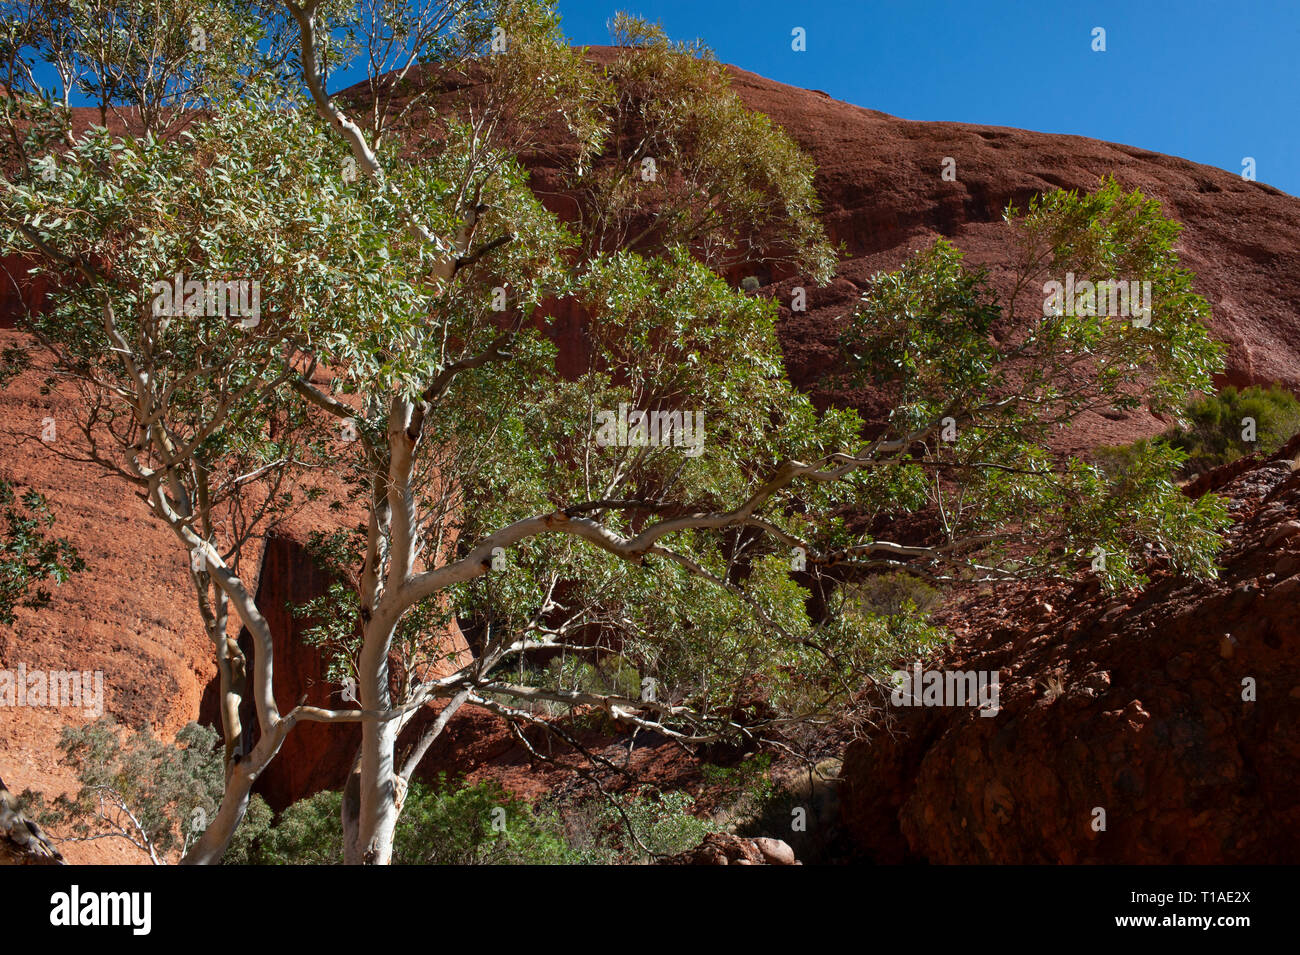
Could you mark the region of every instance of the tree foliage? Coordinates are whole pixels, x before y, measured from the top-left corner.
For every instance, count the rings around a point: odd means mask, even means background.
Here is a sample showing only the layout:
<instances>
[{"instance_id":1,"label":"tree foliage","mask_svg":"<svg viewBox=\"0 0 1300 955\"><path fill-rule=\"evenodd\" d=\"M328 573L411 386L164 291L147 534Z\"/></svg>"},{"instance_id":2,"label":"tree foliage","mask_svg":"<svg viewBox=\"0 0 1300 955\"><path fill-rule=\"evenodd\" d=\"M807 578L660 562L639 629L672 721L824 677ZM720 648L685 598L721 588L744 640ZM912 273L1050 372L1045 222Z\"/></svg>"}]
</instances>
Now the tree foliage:
<instances>
[{"instance_id":1,"label":"tree foliage","mask_svg":"<svg viewBox=\"0 0 1300 955\"><path fill-rule=\"evenodd\" d=\"M1087 411L1171 408L1190 389L1204 389L1221 359L1202 324L1208 312L1172 251L1177 229L1151 200L1106 181L1092 194L1055 192L1006 217L1018 240L1014 289L1004 298L945 241L873 281L846 325L843 359L858 381L889 393L894 413L870 424L849 408L818 409L784 375L775 303L731 287L734 270L830 277L835 258L820 226L811 164L782 130L742 106L713 57L631 17L615 20L616 51L594 63L566 45L552 4L518 0L401 4L314 0L277 7L206 0L198 8L161 8L172 33L209 7L244 24L219 61L180 86L120 82L108 98L173 110L170 120L73 132L66 110L17 63L50 58L55 29L11 35L10 96L0 101L11 161L0 194L3 245L54 281L50 310L25 322L56 362L58 384L78 393L87 459L131 482L191 556L198 605L220 666L226 752L222 804L189 860L218 860L248 806L252 784L299 720L361 723L363 744L340 805L347 861L389 862L414 773L433 741L466 702L575 741L556 708L694 744L752 745L838 707L893 656L931 646L937 634L914 612L876 613L836 585L866 575L903 573L933 582L1074 574L1098 551L1110 586L1138 582L1149 549L1191 573L1210 574L1223 510L1213 499L1184 500L1154 459L1118 478L1052 450L1053 433ZM339 584L304 609L337 677L356 681L356 706L277 708L271 675L275 634L237 570L248 539L309 499L328 493L334 512L361 516L318 525L310 543ZM1085 312L1018 315L1037 282L1064 273L1150 282L1155 306L1145 326ZM235 320L196 291L178 315L158 310L159 283L172 278L258 282L258 320ZM139 49L101 49L74 30L80 89L106 97L100 77L140 72ZM554 659L617 660L642 684L566 685ZM562 196L531 180L524 159L553 144ZM226 628L232 610L254 638L248 667ZM896 539L884 529L911 515L934 529ZM256 705L251 751L237 713L246 696ZM369 78L344 96L330 89L352 67ZM163 26L132 20L126 35L146 39ZM423 705L438 700L438 718L411 725Z\"/></svg>"},{"instance_id":2,"label":"tree foliage","mask_svg":"<svg viewBox=\"0 0 1300 955\"><path fill-rule=\"evenodd\" d=\"M65 763L75 772L79 786L73 795L60 795L48 803L39 793L27 792L22 796L39 820L57 835L69 841L121 838L145 853L156 865L177 860L185 848L202 833L220 803L223 786L222 762L215 731L192 722L180 730L174 742L160 740L146 727L128 733L107 717L82 727L65 727L59 742ZM248 838L266 818L264 803L252 810L251 824L241 836ZM236 855L242 850L239 842L233 847Z\"/></svg>"},{"instance_id":3,"label":"tree foliage","mask_svg":"<svg viewBox=\"0 0 1300 955\"><path fill-rule=\"evenodd\" d=\"M53 596L45 583L63 583L73 574L85 570L85 563L73 545L65 539L48 536L56 520L45 498L33 489L22 490L7 480L0 480L0 624L13 625L16 619L14 611L18 607L40 608L47 605Z\"/></svg>"},{"instance_id":4,"label":"tree foliage","mask_svg":"<svg viewBox=\"0 0 1300 955\"><path fill-rule=\"evenodd\" d=\"M1192 291L1190 273L1178 267L1174 246L1179 226L1163 216L1158 203L1107 180L1089 194L1058 191L1035 200L1023 216L1008 208L1006 218L1018 241L1009 294L998 295L984 270L966 267L961 252L942 239L891 274L876 277L845 332L845 343L860 380L887 389L896 400L886 434L901 434L947 418L952 427L932 429L924 454L908 460L878 497L859 498L855 507L867 513L914 509L923 499L940 516L946 552L982 553L976 568L981 579L1073 570L1104 555L1098 567L1112 587L1138 582L1148 546L1182 570L1210 575L1226 512L1217 498L1186 499L1171 484L1168 449L1148 448L1124 474L1113 474L1053 451L1053 435L1085 412L1114 413L1145 406L1159 413L1178 413L1189 390L1208 390L1222 363L1222 348L1206 335L1207 303ZM1101 308L1070 307L1023 314L1025 292L1037 308L1036 289L1069 273L1081 281L1150 282L1150 315L1114 315Z\"/></svg>"}]
</instances>

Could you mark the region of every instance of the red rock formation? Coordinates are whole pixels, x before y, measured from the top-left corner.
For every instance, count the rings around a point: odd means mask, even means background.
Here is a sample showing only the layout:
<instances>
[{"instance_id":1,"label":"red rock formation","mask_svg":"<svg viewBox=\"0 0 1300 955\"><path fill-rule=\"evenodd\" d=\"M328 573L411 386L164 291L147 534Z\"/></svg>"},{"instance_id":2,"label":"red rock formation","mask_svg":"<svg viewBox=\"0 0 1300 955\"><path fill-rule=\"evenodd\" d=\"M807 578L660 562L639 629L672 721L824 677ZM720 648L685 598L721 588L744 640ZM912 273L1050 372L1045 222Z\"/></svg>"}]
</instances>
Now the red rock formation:
<instances>
[{"instance_id":1,"label":"red rock formation","mask_svg":"<svg viewBox=\"0 0 1300 955\"><path fill-rule=\"evenodd\" d=\"M1169 214L1185 223L1182 256L1214 310L1213 331L1230 344L1228 380L1238 384L1276 380L1300 388L1300 200L1230 173L1142 150L1085 139L963 124L908 122L734 70L735 89L750 106L765 111L814 156L828 231L848 247L838 277L824 289L809 288L809 311L786 315L779 329L791 378L822 401L871 402L870 395L841 393L822 377L834 367L837 321L875 270L897 266L909 251L945 234L977 261L996 266L1008 252L1000 215L1005 204L1057 186L1088 188L1106 173L1163 201ZM109 712L133 727L148 724L167 734L198 714L200 694L216 672L175 543L125 487L86 465L58 462L47 449L11 435L31 436L43 415L60 415L60 397L41 393L41 373L33 371L0 393L1 469L50 497L64 533L89 560L88 571L56 591L53 606L38 616L24 613L17 627L0 631L0 662L104 668ZM0 762L16 786L66 792L70 781L57 759L57 733L69 715L53 713L14 715L0 710ZM336 728L302 728L303 743L292 741L269 782L284 797L310 790L352 756ZM287 549L269 560L263 612L282 614L269 595L300 595L319 583L298 552ZM305 691L313 701L324 692L319 663L303 648L285 647L276 682L289 706ZM1141 416L1122 423L1088 419L1070 433L1070 450L1156 432L1164 424ZM43 291L31 285L20 262L8 260L0 277L0 329L12 325L20 299L35 307ZM566 356L582 353L580 317L566 311L557 333ZM949 155L957 162L957 181L941 181L940 164ZM788 276L764 291L786 301L794 279ZM92 848L68 850L72 860L107 859ZM473 729L488 726L484 714L461 715ZM540 183L554 174L537 158L534 171ZM0 331L0 346L23 340L15 331ZM92 111L78 111L78 128L98 119Z\"/></svg>"},{"instance_id":2,"label":"red rock formation","mask_svg":"<svg viewBox=\"0 0 1300 955\"><path fill-rule=\"evenodd\" d=\"M766 838L749 839L725 833L709 833L697 847L684 851L664 860L659 864L670 865L799 865L790 846L781 840Z\"/></svg>"},{"instance_id":3,"label":"red rock formation","mask_svg":"<svg viewBox=\"0 0 1300 955\"><path fill-rule=\"evenodd\" d=\"M290 610L326 593L331 580L296 539L278 534L271 534L264 547L256 600L274 635L273 685L277 702L283 711L299 703L328 708L346 708L339 686L326 679L327 662L318 648L306 644L301 636L316 621L295 616ZM323 788L338 787L346 777L360 741L360 728L354 724L301 723L288 735L278 755L260 777L256 789L276 811ZM206 690L199 716L200 721L217 727L221 725L217 682L214 678ZM241 708L241 720L246 729L255 728L256 719L250 699ZM252 660L253 647L247 630L240 632L240 646L248 660ZM249 745L257 738L253 732Z\"/></svg>"},{"instance_id":4,"label":"red rock formation","mask_svg":"<svg viewBox=\"0 0 1300 955\"><path fill-rule=\"evenodd\" d=\"M842 778L843 819L862 857L885 863L917 858L936 863L1276 863L1300 860L1300 630L1300 472L1293 469L1300 441L1292 441L1285 456L1233 477L1225 488L1236 522L1227 535L1221 580L1200 584L1163 572L1144 593L1105 594L1091 582L973 594L946 615L958 640L926 669L999 671L1001 712L982 718L969 708L891 707L889 729L848 747ZM1095 810L1105 810L1105 831L1094 829ZM1244 681L1253 681L1254 700L1243 699Z\"/></svg>"}]
</instances>

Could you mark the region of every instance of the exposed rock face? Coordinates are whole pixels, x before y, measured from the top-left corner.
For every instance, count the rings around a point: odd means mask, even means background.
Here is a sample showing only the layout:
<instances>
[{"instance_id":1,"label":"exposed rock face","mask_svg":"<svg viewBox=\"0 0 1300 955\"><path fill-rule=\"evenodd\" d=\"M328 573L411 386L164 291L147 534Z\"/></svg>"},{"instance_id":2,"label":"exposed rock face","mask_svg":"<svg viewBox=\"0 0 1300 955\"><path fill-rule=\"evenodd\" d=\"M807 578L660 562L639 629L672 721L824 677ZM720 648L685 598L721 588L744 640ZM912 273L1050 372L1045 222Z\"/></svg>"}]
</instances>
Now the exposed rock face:
<instances>
[{"instance_id":1,"label":"exposed rock face","mask_svg":"<svg viewBox=\"0 0 1300 955\"><path fill-rule=\"evenodd\" d=\"M896 267L909 252L945 234L980 263L1004 262L1009 252L1000 219L1003 205L1058 186L1091 188L1102 174L1113 173L1125 187L1140 187L1186 225L1181 254L1214 309L1213 332L1231 345L1227 380L1239 383L1277 380L1300 388L1300 200L1229 173L1169 157L1088 139L959 124L908 122L734 70L735 89L750 106L766 112L810 152L819 167L817 181L831 238L845 242L847 256L829 287L808 289L808 312L785 313L780 331L790 377L824 403L836 399L871 407L872 395L839 392L824 376L833 369L838 321L875 270ZM55 591L53 606L37 615L24 612L16 629L0 629L0 664L105 670L107 713L134 727L148 724L166 735L200 713L199 698L216 671L211 650L196 614L183 560L174 540L125 486L87 465L57 461L34 438L43 416L67 414L59 396L42 394L38 370L0 390L0 430L27 437L24 443L0 434L0 470L49 496L59 520L58 533L72 539L89 562L88 571ZM278 637L276 688L285 707L304 694L319 703L338 688L325 685L320 657L300 644L282 606L321 585L304 554L286 545L268 558L261 605ZM60 727L83 716L44 710L21 716L0 710L0 749L12 782L54 793L71 785L55 748ZM355 751L346 728L299 726L267 775L264 791L277 803L334 782ZM1125 421L1085 420L1069 434L1070 451L1156 432L1164 424L1141 415ZM36 307L44 290L31 285L20 262L6 260L0 266L0 330L12 325L21 303ZM585 348L581 318L566 306L557 323L562 367ZM454 722L487 753L499 750L485 714L465 712ZM1141 603L1153 620L1166 616L1152 601L1201 599L1178 591L1159 592ZM795 278L762 276L768 293L787 303ZM880 751L873 759L911 784L911 769L889 763L910 756ZM103 842L74 850L86 861L112 861ZM957 161L956 182L939 178L944 157ZM932 851L928 846L911 848L898 830L895 854ZM1099 723L1097 746L1114 736L1113 720ZM976 731L987 733L1006 722L1003 717L976 722ZM92 111L79 111L74 122L80 128L98 119ZM1132 691L1152 715L1157 696ZM3 329L0 345L17 344L24 336ZM1109 841L1121 824L1122 810L1110 813ZM61 430L70 450L83 451L69 431ZM244 578L252 582L258 555L252 555ZM548 172L537 158L534 170L543 183ZM1239 774L1252 764L1237 750ZM1272 549L1295 548L1295 538Z\"/></svg>"},{"instance_id":2,"label":"exposed rock face","mask_svg":"<svg viewBox=\"0 0 1300 955\"><path fill-rule=\"evenodd\" d=\"M51 606L38 611L20 608L14 627L0 626L0 667L102 672L104 714L131 727L151 726L160 734L173 734L197 715L203 687L215 672L212 649L196 611L185 556L170 531L154 519L130 487L86 463L56 458L56 453L84 454L85 448L72 429L72 411L64 397L40 392L44 374L39 367L0 389L0 474L46 495L58 520L52 532L74 542L88 569L52 591ZM83 726L96 717L82 708L28 707L20 710L0 706L0 769L16 792L32 787L50 797L76 788L71 772L60 762L59 735L64 726ZM108 863L145 859L121 839L69 844L66 851L71 862ZM0 349L26 340L17 331L0 329ZM53 418L55 442L41 443L42 418Z\"/></svg>"},{"instance_id":3,"label":"exposed rock face","mask_svg":"<svg viewBox=\"0 0 1300 955\"><path fill-rule=\"evenodd\" d=\"M326 593L331 579L311 558L304 547L291 537L272 533L265 542L256 600L274 635L273 684L277 700L284 711L299 703L327 708L346 708L338 685L328 681L326 660L319 650L303 642L302 635L313 621L294 616L290 610ZM274 810L280 809L323 788L342 785L360 741L360 728L354 724L301 723L288 735L279 753L259 778L256 789ZM219 684L215 678L207 687L199 717L201 722L220 727ZM241 708L241 721L246 729L255 727L256 719L250 699ZM240 647L251 662L253 650L247 630L240 633Z\"/></svg>"},{"instance_id":4,"label":"exposed rock face","mask_svg":"<svg viewBox=\"0 0 1300 955\"><path fill-rule=\"evenodd\" d=\"M770 838L758 838L750 839L730 834L710 833L698 846L661 861L666 865L799 865L792 849L783 841Z\"/></svg>"},{"instance_id":5,"label":"exposed rock face","mask_svg":"<svg viewBox=\"0 0 1300 955\"><path fill-rule=\"evenodd\" d=\"M1196 583L1164 573L1144 593L1108 595L1089 582L972 596L948 616L959 639L930 669L999 671L1001 712L982 718L969 708L893 707L891 730L849 747L842 777L843 819L863 857L886 863L916 858L936 863L1280 863L1300 859L1300 523L1300 475L1289 455L1233 477L1221 492L1231 497L1234 516L1218 582ZM1292 441L1285 454L1300 453L1300 441Z\"/></svg>"}]
</instances>

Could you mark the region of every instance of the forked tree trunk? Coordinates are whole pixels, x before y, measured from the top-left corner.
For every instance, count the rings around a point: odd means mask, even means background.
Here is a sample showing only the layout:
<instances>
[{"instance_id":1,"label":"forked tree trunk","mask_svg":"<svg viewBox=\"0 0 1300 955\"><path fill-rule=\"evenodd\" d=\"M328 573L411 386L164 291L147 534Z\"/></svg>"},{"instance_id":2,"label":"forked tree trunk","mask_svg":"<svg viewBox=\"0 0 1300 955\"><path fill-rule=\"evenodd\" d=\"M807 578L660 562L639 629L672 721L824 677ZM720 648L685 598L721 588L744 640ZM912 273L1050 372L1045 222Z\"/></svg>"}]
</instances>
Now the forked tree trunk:
<instances>
[{"instance_id":1,"label":"forked tree trunk","mask_svg":"<svg viewBox=\"0 0 1300 955\"><path fill-rule=\"evenodd\" d=\"M222 802L215 817L210 821L202 835L183 857L180 864L195 865L212 865L220 862L247 810L253 785L281 747L294 721L282 719L274 702L272 669L273 643L269 625L241 581L223 567L213 571L221 576L224 591L232 598L241 619L254 639L253 673L248 674L243 687L235 686L223 669L223 703L233 702L225 694L241 699L244 691L251 692L258 712L259 739L249 753L228 764ZM228 750L232 741L230 734L234 727L226 727ZM221 637L224 647L224 633L213 635Z\"/></svg>"}]
</instances>

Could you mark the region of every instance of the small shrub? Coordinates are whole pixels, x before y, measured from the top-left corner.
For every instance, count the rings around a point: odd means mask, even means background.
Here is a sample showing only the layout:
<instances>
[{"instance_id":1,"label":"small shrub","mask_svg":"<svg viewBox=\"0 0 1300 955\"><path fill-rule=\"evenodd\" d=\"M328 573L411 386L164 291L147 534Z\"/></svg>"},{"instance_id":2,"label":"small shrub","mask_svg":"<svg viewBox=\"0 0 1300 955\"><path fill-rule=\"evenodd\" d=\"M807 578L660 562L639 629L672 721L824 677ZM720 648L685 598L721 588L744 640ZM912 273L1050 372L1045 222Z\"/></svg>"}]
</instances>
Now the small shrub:
<instances>
[{"instance_id":1,"label":"small shrub","mask_svg":"<svg viewBox=\"0 0 1300 955\"><path fill-rule=\"evenodd\" d=\"M503 789L495 779L471 785L450 784L442 773L433 789L413 782L395 836L394 863L428 865L541 865L568 864L579 860L565 839L563 826L555 812L537 809Z\"/></svg>"},{"instance_id":2,"label":"small shrub","mask_svg":"<svg viewBox=\"0 0 1300 955\"><path fill-rule=\"evenodd\" d=\"M160 863L177 859L206 827L219 805L225 776L216 731L192 722L180 730L174 743L160 741L146 728L126 736L122 728L106 717L85 726L64 728L60 743L64 760L76 773L80 788L73 796L62 795L47 804L39 793L24 792L23 799L39 822L55 837L77 842L106 837L125 839ZM256 837L256 828L250 827L245 839Z\"/></svg>"},{"instance_id":3,"label":"small shrub","mask_svg":"<svg viewBox=\"0 0 1300 955\"><path fill-rule=\"evenodd\" d=\"M851 590L852 596L861 612L887 617L897 616L911 609L926 615L936 607L942 598L937 589L912 575L902 572L869 577L853 586Z\"/></svg>"},{"instance_id":4,"label":"small shrub","mask_svg":"<svg viewBox=\"0 0 1300 955\"><path fill-rule=\"evenodd\" d=\"M1300 430L1300 402L1289 392L1275 385L1267 389L1254 385L1239 391L1230 385L1215 395L1207 396L1189 404L1187 410L1189 425L1186 429L1173 431L1162 437L1164 441L1188 455L1183 470L1191 476L1233 461L1251 452L1273 453ZM1242 439L1247 419L1254 421L1256 441L1250 442Z\"/></svg>"},{"instance_id":5,"label":"small shrub","mask_svg":"<svg viewBox=\"0 0 1300 955\"><path fill-rule=\"evenodd\" d=\"M1300 430L1300 400L1275 384L1267 390L1255 385L1242 390L1229 386L1218 393L1192 401L1185 408L1186 427L1174 428L1152 439L1139 439L1131 444L1100 446L1093 450L1089 460L1113 479L1130 471L1150 450L1162 447L1178 452L1182 461L1174 468L1178 477L1190 478L1255 452L1271 454ZM1254 423L1255 441L1245 440L1248 419Z\"/></svg>"}]
</instances>

